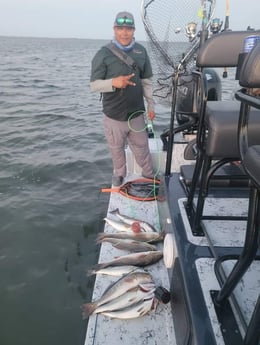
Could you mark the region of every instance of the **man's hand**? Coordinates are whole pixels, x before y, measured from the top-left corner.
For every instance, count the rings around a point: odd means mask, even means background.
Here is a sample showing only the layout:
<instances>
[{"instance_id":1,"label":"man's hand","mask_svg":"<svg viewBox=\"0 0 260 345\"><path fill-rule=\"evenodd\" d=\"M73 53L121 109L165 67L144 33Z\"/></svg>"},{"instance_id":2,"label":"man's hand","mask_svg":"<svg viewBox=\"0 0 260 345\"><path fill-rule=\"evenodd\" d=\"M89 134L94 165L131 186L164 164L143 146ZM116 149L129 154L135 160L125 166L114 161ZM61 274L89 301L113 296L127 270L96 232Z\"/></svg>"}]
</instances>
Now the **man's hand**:
<instances>
[{"instance_id":1,"label":"man's hand","mask_svg":"<svg viewBox=\"0 0 260 345\"><path fill-rule=\"evenodd\" d=\"M153 111L148 111L147 114L147 118L152 121L154 120L155 116L155 112Z\"/></svg>"},{"instance_id":2,"label":"man's hand","mask_svg":"<svg viewBox=\"0 0 260 345\"><path fill-rule=\"evenodd\" d=\"M112 79L112 86L116 88L125 88L129 85L131 86L135 86L136 84L130 80L135 74L134 73L129 75L124 76L120 76Z\"/></svg>"}]
</instances>

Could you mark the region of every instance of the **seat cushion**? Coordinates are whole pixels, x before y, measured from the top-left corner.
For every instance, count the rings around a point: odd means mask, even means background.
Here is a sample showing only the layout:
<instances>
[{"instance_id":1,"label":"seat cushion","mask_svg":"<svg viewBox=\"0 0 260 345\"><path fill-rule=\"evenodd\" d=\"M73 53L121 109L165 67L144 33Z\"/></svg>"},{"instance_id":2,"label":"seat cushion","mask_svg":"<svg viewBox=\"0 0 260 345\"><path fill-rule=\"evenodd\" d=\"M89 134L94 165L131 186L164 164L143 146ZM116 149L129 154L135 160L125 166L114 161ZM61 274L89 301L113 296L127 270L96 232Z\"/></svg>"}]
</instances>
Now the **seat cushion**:
<instances>
[{"instance_id":1,"label":"seat cushion","mask_svg":"<svg viewBox=\"0 0 260 345\"><path fill-rule=\"evenodd\" d=\"M208 128L208 134L206 144L206 154L214 159L229 158L240 159L238 144L238 124L240 108L240 102L235 100L233 101L208 101L206 108L206 124ZM260 145L260 111L258 110L252 109L250 113L249 126L249 146L254 145Z\"/></svg>"},{"instance_id":2,"label":"seat cushion","mask_svg":"<svg viewBox=\"0 0 260 345\"><path fill-rule=\"evenodd\" d=\"M250 146L243 160L243 164L246 170L249 175L254 181L258 186L260 189L260 145L256 145L254 146Z\"/></svg>"}]
</instances>

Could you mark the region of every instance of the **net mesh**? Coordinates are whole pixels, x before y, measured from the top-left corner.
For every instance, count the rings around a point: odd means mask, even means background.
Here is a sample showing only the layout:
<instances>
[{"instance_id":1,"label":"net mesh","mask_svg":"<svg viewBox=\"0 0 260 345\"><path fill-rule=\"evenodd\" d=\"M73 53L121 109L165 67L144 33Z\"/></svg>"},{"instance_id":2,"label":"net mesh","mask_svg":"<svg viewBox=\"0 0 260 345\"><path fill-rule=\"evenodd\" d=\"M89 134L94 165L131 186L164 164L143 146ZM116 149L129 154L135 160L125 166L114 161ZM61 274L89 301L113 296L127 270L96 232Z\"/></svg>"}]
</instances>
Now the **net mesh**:
<instances>
[{"instance_id":1,"label":"net mesh","mask_svg":"<svg viewBox=\"0 0 260 345\"><path fill-rule=\"evenodd\" d=\"M148 48L150 57L153 65L154 79L154 95L161 103L171 103L172 87L173 78L177 68L184 72L193 68L195 61L196 52L199 46L200 34L201 30L208 27L215 7L215 0L208 1L200 0L143 0L142 5L142 14L144 26L148 37Z\"/></svg>"}]
</instances>

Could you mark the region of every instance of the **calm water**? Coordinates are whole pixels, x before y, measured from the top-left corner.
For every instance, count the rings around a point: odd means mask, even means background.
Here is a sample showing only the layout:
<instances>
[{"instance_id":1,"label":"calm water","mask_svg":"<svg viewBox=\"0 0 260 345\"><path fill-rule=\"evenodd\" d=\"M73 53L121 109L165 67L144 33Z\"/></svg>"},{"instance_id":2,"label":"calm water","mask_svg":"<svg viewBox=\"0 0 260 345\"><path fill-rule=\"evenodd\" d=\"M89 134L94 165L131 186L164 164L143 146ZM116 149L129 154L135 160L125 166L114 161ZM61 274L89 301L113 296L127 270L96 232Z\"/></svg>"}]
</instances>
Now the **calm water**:
<instances>
[{"instance_id":1,"label":"calm water","mask_svg":"<svg viewBox=\"0 0 260 345\"><path fill-rule=\"evenodd\" d=\"M104 41L68 39L48 39L0 37L0 201L0 345L26 345L30 344L45 345L83 345L87 323L81 320L80 305L86 300L91 300L93 280L86 277L85 273L88 266L96 263L98 256L98 247L94 245L97 232L102 231L108 196L100 194L99 188L110 185L112 166L103 135L101 107L98 95L89 93L90 62L94 54ZM155 129L159 135L164 128L168 127L169 112L158 105ZM230 91L225 91L230 98Z\"/></svg>"}]
</instances>

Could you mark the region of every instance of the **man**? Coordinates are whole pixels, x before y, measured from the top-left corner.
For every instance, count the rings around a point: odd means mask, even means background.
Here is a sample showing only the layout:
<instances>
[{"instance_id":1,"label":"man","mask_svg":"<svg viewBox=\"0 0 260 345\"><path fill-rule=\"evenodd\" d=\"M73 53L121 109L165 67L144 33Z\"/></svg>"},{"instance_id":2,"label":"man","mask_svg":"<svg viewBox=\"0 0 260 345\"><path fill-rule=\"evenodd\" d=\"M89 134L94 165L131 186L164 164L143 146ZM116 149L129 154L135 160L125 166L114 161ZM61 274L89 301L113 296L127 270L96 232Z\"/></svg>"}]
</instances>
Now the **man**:
<instances>
[{"instance_id":1,"label":"man","mask_svg":"<svg viewBox=\"0 0 260 345\"><path fill-rule=\"evenodd\" d=\"M150 151L149 153L148 139L144 117L145 109L144 96L147 102L147 118L152 121L155 117L154 108L154 103L152 95L152 70L149 58L146 49L140 44L135 42L134 36L135 28L134 16L128 12L121 12L116 15L114 26L114 38L111 43L112 49L107 46L102 47L96 54L92 60L92 64L90 86L92 91L98 92L102 92L102 97L104 118L103 121L106 139L112 156L113 166L113 173L112 184L119 187L123 182L126 173L126 168L125 145L128 144L134 155L137 163L142 169L142 176L153 178L153 172ZM123 54L125 59L130 59L131 63L124 61L116 55L115 50L119 51L119 55Z\"/></svg>"}]
</instances>

